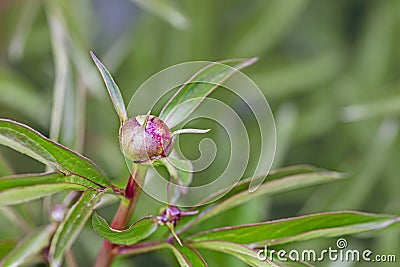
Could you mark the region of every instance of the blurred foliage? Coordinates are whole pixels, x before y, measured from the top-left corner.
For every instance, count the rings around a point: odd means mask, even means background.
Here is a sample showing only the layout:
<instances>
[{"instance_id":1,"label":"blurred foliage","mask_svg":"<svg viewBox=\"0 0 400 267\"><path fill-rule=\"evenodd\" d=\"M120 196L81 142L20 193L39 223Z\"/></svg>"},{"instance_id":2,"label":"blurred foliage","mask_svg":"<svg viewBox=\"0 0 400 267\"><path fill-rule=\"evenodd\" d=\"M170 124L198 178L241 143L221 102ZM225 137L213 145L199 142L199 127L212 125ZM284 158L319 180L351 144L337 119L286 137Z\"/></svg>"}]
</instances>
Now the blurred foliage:
<instances>
[{"instance_id":1,"label":"blurred foliage","mask_svg":"<svg viewBox=\"0 0 400 267\"><path fill-rule=\"evenodd\" d=\"M252 222L315 212L345 209L358 209L371 212L399 214L400 156L399 124L400 104L400 1L347 0L327 1L295 0L291 1L265 0L144 1L68 0L5 0L0 2L0 116L23 122L67 146L82 152L101 166L115 182L123 184L129 174L117 143L118 122L109 99L89 55L89 50L94 50L110 69L119 85L125 100L129 98L142 82L156 72L170 65L192 60L211 60L258 56L259 62L244 72L257 83L267 98L275 115L278 134L277 156L274 167L303 163L308 163L329 169L348 172L350 180L291 192L274 197L258 199L205 223L202 227ZM400 251L400 234L398 229L388 229L375 234L364 234L351 238L349 242L354 247L371 250L375 253L394 254ZM42 166L4 147L0 147L0 174L42 171ZM0 210L0 234L2 247L9 247L31 226L15 224L15 212ZM90 231L84 231L73 248L81 267L92 261L101 243L100 238ZM162 253L155 256L148 254L133 258L120 259L114 266L138 266L145 262L152 266L172 266L173 258ZM17 206L18 216L23 216L31 224L40 223L44 220L40 202L36 201L25 205ZM214 252L206 253L210 266L243 266L236 260ZM143 194L134 217L144 215L161 207L159 203ZM323 249L334 245L334 240L321 240L290 245L302 249L318 248ZM103 209L104 216L110 218L115 207Z\"/></svg>"}]
</instances>

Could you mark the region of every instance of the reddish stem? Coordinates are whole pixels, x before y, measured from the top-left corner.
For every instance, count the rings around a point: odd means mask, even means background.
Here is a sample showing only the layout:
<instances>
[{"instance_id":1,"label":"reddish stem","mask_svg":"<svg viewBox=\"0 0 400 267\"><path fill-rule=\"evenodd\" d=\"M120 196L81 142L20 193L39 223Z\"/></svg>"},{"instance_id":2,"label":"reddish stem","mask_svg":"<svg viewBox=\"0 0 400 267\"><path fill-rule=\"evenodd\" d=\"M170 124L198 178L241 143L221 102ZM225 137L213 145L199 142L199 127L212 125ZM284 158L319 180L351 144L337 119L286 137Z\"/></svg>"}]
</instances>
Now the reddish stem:
<instances>
[{"instance_id":1,"label":"reddish stem","mask_svg":"<svg viewBox=\"0 0 400 267\"><path fill-rule=\"evenodd\" d=\"M125 191L125 196L128 201L121 201L120 205L110 226L114 229L119 230L127 229L126 228L132 215L140 194L141 189L138 183L144 179L146 172L146 167L135 164L134 165L128 181ZM94 266L97 267L110 267L114 259L115 254L113 252L115 245L111 243L104 239L102 246L99 251Z\"/></svg>"}]
</instances>

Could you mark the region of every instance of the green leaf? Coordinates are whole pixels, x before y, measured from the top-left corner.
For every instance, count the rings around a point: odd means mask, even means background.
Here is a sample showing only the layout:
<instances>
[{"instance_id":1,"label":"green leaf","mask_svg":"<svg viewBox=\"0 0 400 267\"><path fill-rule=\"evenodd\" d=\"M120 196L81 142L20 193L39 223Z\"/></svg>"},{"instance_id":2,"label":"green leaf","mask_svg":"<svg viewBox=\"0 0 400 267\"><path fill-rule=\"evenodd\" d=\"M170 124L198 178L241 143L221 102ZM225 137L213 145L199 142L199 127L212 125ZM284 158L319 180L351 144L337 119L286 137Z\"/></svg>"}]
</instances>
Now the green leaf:
<instances>
[{"instance_id":1,"label":"green leaf","mask_svg":"<svg viewBox=\"0 0 400 267\"><path fill-rule=\"evenodd\" d=\"M388 116L392 116L400 113L400 97L397 92L396 94L390 96L385 98L379 98L375 97L372 101L365 103L348 106L343 108L341 116L342 116L342 120L346 122L350 122L379 117L384 118ZM396 84L397 89L399 86L399 84Z\"/></svg>"},{"instance_id":2,"label":"green leaf","mask_svg":"<svg viewBox=\"0 0 400 267\"><path fill-rule=\"evenodd\" d=\"M294 260L290 258L286 255L283 257L279 258L278 259L277 255L273 254L272 257L272 262L273 262L279 266L292 267L312 267L316 266L309 263L306 261L300 261ZM285 259L283 260L282 258L283 258Z\"/></svg>"},{"instance_id":3,"label":"green leaf","mask_svg":"<svg viewBox=\"0 0 400 267\"><path fill-rule=\"evenodd\" d=\"M182 246L177 245L177 246L172 245L168 243L165 243L164 247L171 249L171 250L181 266L184 267L195 267L208 266L198 251L193 248L186 245Z\"/></svg>"},{"instance_id":4,"label":"green leaf","mask_svg":"<svg viewBox=\"0 0 400 267\"><path fill-rule=\"evenodd\" d=\"M10 59L14 62L19 61L22 59L27 42L29 34L31 33L36 18L39 12L40 8L39 8L41 3L38 1L28 1L24 3L24 4L18 17L18 21L14 30L8 46L8 54Z\"/></svg>"},{"instance_id":5,"label":"green leaf","mask_svg":"<svg viewBox=\"0 0 400 267\"><path fill-rule=\"evenodd\" d=\"M181 87L178 90L167 103L163 108L159 116L170 128L174 127L181 122L195 110L207 96L227 79L237 71L246 67L252 64L256 61L256 58L252 58L248 59L234 59L221 62L215 62L206 66L192 77Z\"/></svg>"},{"instance_id":6,"label":"green leaf","mask_svg":"<svg viewBox=\"0 0 400 267\"><path fill-rule=\"evenodd\" d=\"M118 86L114 80L113 79L111 74L110 73L101 61L96 57L92 51L91 50L90 54L100 72L105 83L112 102L122 124L128 120L128 118L124 101L121 94Z\"/></svg>"},{"instance_id":7,"label":"green leaf","mask_svg":"<svg viewBox=\"0 0 400 267\"><path fill-rule=\"evenodd\" d=\"M193 243L193 247L198 248L202 248L221 252L232 255L237 258L251 266L257 267L272 266L280 266L272 262L267 259L263 261L259 259L256 252L249 248L243 245L225 241L205 241L201 242Z\"/></svg>"},{"instance_id":8,"label":"green leaf","mask_svg":"<svg viewBox=\"0 0 400 267\"><path fill-rule=\"evenodd\" d=\"M345 52L338 47L332 47L332 46L318 53L311 55L305 59L300 58L280 64L270 71L261 70L252 74L251 78L259 87L272 103L278 100L288 100L291 96L299 94L313 94L309 92L318 88L322 83L330 81L336 77L345 64Z\"/></svg>"},{"instance_id":9,"label":"green leaf","mask_svg":"<svg viewBox=\"0 0 400 267\"><path fill-rule=\"evenodd\" d=\"M186 160L178 159L169 157L165 157L158 160L157 161L164 165L167 169L170 174L173 178L174 182L178 182L179 185L185 186L189 185L192 181L192 175L193 167L190 161Z\"/></svg>"},{"instance_id":10,"label":"green leaf","mask_svg":"<svg viewBox=\"0 0 400 267\"><path fill-rule=\"evenodd\" d=\"M125 245L132 245L148 237L156 231L158 227L158 225L155 218L151 216L145 217L142 218L133 224L126 230L115 230L110 227L105 220L106 219L101 218L98 214L94 213L92 217L92 224L94 229L98 234L112 243L116 244Z\"/></svg>"},{"instance_id":11,"label":"green leaf","mask_svg":"<svg viewBox=\"0 0 400 267\"><path fill-rule=\"evenodd\" d=\"M14 172L2 155L0 153L0 177L7 176L9 176L13 174Z\"/></svg>"},{"instance_id":12,"label":"green leaf","mask_svg":"<svg viewBox=\"0 0 400 267\"><path fill-rule=\"evenodd\" d=\"M220 228L197 233L186 239L195 242L215 240L229 241L244 244L273 245L287 243L295 241L305 240L322 237L331 237L357 233L384 228L392 224L400 221L400 217L385 215L380 215L351 211L345 211L341 212L329 212L302 216L260 223L236 226Z\"/></svg>"},{"instance_id":13,"label":"green leaf","mask_svg":"<svg viewBox=\"0 0 400 267\"><path fill-rule=\"evenodd\" d=\"M33 232L28 235L18 243L16 247L0 262L0 266L19 266L24 263L26 263L29 258L42 252L42 251L49 243L53 233L55 229L55 225L46 225L48 226L38 228Z\"/></svg>"},{"instance_id":14,"label":"green leaf","mask_svg":"<svg viewBox=\"0 0 400 267\"><path fill-rule=\"evenodd\" d=\"M131 0L139 5L143 8L156 15L163 19L179 30L183 30L187 28L188 22L185 16L180 11L165 0Z\"/></svg>"},{"instance_id":15,"label":"green leaf","mask_svg":"<svg viewBox=\"0 0 400 267\"><path fill-rule=\"evenodd\" d=\"M84 192L83 192L79 200L71 207L66 215L59 225L52 240L50 248L50 262L55 266L60 266L62 262L64 252L70 248L92 213L95 206L98 202L100 198L104 193L99 191L89 188Z\"/></svg>"},{"instance_id":16,"label":"green leaf","mask_svg":"<svg viewBox=\"0 0 400 267\"><path fill-rule=\"evenodd\" d=\"M120 255L135 255L149 252L159 250L164 248L168 248L165 244L171 245L169 244L158 240L156 241L142 242L134 245L128 246L119 246L115 247L115 254Z\"/></svg>"},{"instance_id":17,"label":"green leaf","mask_svg":"<svg viewBox=\"0 0 400 267\"><path fill-rule=\"evenodd\" d=\"M250 193L248 190L251 178L239 182L231 191L221 198L217 204L206 209L198 216L194 220L190 225L198 224L198 223L246 202L259 196L282 192L313 185L334 181L343 177L343 175L339 173L316 168L311 166L303 165L299 165L275 170L270 172L262 185L254 192ZM217 192L217 195L224 192ZM209 196L212 198L215 196Z\"/></svg>"},{"instance_id":18,"label":"green leaf","mask_svg":"<svg viewBox=\"0 0 400 267\"><path fill-rule=\"evenodd\" d=\"M190 161L186 160L178 159L170 157L161 158L156 162L164 165L167 169L171 177L172 178L170 182L178 185L180 187L172 188L167 188L168 192L167 191L169 202L172 203L176 202L181 194L187 193L180 186L188 187L192 181L193 175L192 171L193 167Z\"/></svg>"},{"instance_id":19,"label":"green leaf","mask_svg":"<svg viewBox=\"0 0 400 267\"><path fill-rule=\"evenodd\" d=\"M92 161L77 153L45 137L40 133L25 125L8 119L0 119L0 143L13 149L19 152L27 155L61 172L66 175L75 175L91 181L99 187L106 187L110 186L110 183L104 172L96 165Z\"/></svg>"},{"instance_id":20,"label":"green leaf","mask_svg":"<svg viewBox=\"0 0 400 267\"><path fill-rule=\"evenodd\" d=\"M116 254L121 255L134 255L147 252L163 249L170 249L179 262L180 266L184 266L189 267L193 266L195 267L208 266L206 262L205 262L203 258L197 250L186 244L184 246L180 246L177 244L171 244L166 242L156 241L147 242L141 243L131 246L122 246L116 247Z\"/></svg>"},{"instance_id":21,"label":"green leaf","mask_svg":"<svg viewBox=\"0 0 400 267\"><path fill-rule=\"evenodd\" d=\"M46 15L49 27L51 45L54 69L53 99L52 103L50 120L49 137L54 140L58 140L60 136L60 132L64 116L66 97L67 93L71 92L72 86L67 86L73 83L71 79L71 71L70 62L68 58L68 50L71 49L67 44L66 40L68 40L66 29L60 14L61 13L54 3L56 1L46 1L45 4Z\"/></svg>"},{"instance_id":22,"label":"green leaf","mask_svg":"<svg viewBox=\"0 0 400 267\"><path fill-rule=\"evenodd\" d=\"M0 240L0 260L5 258L6 255L13 250L17 243L17 241L13 240ZM2 261L0 261L0 264L2 264Z\"/></svg>"},{"instance_id":23,"label":"green leaf","mask_svg":"<svg viewBox=\"0 0 400 267\"><path fill-rule=\"evenodd\" d=\"M73 175L66 176L61 173L44 173L42 174L32 174L18 175L0 178L0 206L7 205L16 204L36 199L59 192L65 190L77 190L82 191L89 187L96 187L96 185L81 177Z\"/></svg>"}]
</instances>

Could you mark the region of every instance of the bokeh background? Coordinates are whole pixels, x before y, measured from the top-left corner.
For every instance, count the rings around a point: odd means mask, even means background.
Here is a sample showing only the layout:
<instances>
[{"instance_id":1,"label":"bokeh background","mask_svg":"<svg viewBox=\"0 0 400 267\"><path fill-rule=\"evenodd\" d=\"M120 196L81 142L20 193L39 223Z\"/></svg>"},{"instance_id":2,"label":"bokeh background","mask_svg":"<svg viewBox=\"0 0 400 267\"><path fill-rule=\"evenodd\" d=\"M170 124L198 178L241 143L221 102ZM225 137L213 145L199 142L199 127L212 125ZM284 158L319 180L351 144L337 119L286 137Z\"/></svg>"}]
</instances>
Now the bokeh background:
<instances>
[{"instance_id":1,"label":"bokeh background","mask_svg":"<svg viewBox=\"0 0 400 267\"><path fill-rule=\"evenodd\" d=\"M400 150L399 127L400 97L400 0L346 0L328 1L306 0L230 0L175 1L171 0L68 0L0 0L0 116L22 122L91 158L104 169L115 183L124 185L128 172L117 142L119 122L97 71L89 56L89 50L94 50L111 71L127 101L142 82L158 71L171 65L192 60L219 60L230 58L258 56L259 62L243 71L257 83L267 98L276 119L278 142L274 168L304 163L348 173L347 180L258 199L224 214L200 226L205 228L266 220L324 211L351 209L373 212L400 214ZM40 200L25 205L0 209L0 257L32 225L44 223L48 219ZM377 232L348 237L349 248L370 249L375 253L395 254L400 262L400 230L394 227ZM12 173L42 172L44 166L5 147L0 147L0 177ZM92 262L102 240L87 226L72 249L80 266L87 266ZM177 266L175 261L167 251L117 260L114 266ZM205 257L211 266L244 266L236 260L218 253L206 252ZM293 244L285 248L311 249L320 250L335 246L336 240L328 239ZM161 204L144 195L134 216L157 212ZM364 266L365 263L324 262L316 265L333 266ZM101 212L110 219L117 206L111 204ZM24 224L15 215L26 219ZM383 266L397 266L388 263Z\"/></svg>"}]
</instances>

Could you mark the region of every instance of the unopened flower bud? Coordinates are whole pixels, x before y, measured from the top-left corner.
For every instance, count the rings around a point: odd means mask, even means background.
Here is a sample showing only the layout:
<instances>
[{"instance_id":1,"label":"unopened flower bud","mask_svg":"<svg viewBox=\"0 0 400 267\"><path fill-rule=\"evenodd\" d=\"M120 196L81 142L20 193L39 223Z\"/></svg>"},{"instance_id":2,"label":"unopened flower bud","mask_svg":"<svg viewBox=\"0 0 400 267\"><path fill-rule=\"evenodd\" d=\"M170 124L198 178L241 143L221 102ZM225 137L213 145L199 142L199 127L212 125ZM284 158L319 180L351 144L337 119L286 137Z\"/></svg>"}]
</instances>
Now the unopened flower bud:
<instances>
[{"instance_id":1,"label":"unopened flower bud","mask_svg":"<svg viewBox=\"0 0 400 267\"><path fill-rule=\"evenodd\" d=\"M173 145L173 140L170 129L167 126L161 119L155 116L140 115L130 119L123 124L120 130L119 137L120 146L122 151L127 158L136 162L144 162L149 160L167 156L171 153Z\"/></svg>"}]
</instances>

